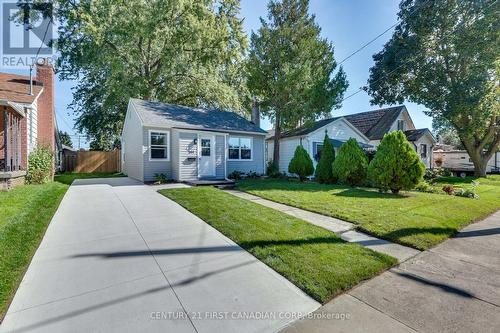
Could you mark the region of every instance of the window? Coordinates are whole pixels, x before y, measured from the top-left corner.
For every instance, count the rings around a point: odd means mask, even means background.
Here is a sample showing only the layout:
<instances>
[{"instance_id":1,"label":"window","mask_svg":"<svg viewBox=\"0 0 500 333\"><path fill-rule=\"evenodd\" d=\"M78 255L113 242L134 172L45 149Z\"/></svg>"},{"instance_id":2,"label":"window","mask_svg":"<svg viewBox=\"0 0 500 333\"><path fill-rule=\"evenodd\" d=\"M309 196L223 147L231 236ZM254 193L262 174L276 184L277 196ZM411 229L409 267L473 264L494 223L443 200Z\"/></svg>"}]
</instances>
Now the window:
<instances>
[{"instance_id":1,"label":"window","mask_svg":"<svg viewBox=\"0 0 500 333\"><path fill-rule=\"evenodd\" d=\"M405 124L404 120L397 120L397 130L405 131Z\"/></svg>"},{"instance_id":2,"label":"window","mask_svg":"<svg viewBox=\"0 0 500 333\"><path fill-rule=\"evenodd\" d=\"M228 141L228 160L252 160L252 138L238 137L230 137Z\"/></svg>"},{"instance_id":3,"label":"window","mask_svg":"<svg viewBox=\"0 0 500 333\"><path fill-rule=\"evenodd\" d=\"M421 144L420 147L420 152L421 158L427 158L427 145L425 144Z\"/></svg>"},{"instance_id":4,"label":"window","mask_svg":"<svg viewBox=\"0 0 500 333\"><path fill-rule=\"evenodd\" d=\"M211 140L209 139L201 139L201 156L211 156Z\"/></svg>"},{"instance_id":5,"label":"window","mask_svg":"<svg viewBox=\"0 0 500 333\"><path fill-rule=\"evenodd\" d=\"M317 163L320 160L323 148L323 143L314 143L314 147L313 152L314 158L316 161Z\"/></svg>"},{"instance_id":6,"label":"window","mask_svg":"<svg viewBox=\"0 0 500 333\"><path fill-rule=\"evenodd\" d=\"M169 156L168 155L168 132L150 131L150 160L168 160Z\"/></svg>"}]
</instances>

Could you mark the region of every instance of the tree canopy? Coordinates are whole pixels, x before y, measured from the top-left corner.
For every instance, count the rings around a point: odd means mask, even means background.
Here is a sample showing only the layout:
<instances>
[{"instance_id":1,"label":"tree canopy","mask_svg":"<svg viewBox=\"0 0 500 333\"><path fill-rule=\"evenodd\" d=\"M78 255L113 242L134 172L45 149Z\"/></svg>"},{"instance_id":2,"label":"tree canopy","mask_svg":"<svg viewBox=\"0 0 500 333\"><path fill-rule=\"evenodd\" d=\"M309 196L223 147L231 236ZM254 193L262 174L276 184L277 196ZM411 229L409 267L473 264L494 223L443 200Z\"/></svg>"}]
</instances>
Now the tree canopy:
<instances>
[{"instance_id":1,"label":"tree canopy","mask_svg":"<svg viewBox=\"0 0 500 333\"><path fill-rule=\"evenodd\" d=\"M263 114L269 117L275 128L275 135L273 159L277 165L279 158L279 140L282 130L294 128L299 124L309 121L313 121L322 116L330 115L332 108L340 107L343 94L348 86L345 73L341 67L337 70L337 64L334 58L333 47L331 43L320 36L321 29L315 21L315 16L308 13L309 0L284 0L282 1L269 1L267 21L261 17L261 26L257 32L252 32L250 52L248 62L248 86L251 93L258 99Z\"/></svg>"},{"instance_id":2,"label":"tree canopy","mask_svg":"<svg viewBox=\"0 0 500 333\"><path fill-rule=\"evenodd\" d=\"M61 141L62 144L71 148L73 148L73 144L71 138L71 137L67 132L59 130L59 137Z\"/></svg>"},{"instance_id":3,"label":"tree canopy","mask_svg":"<svg viewBox=\"0 0 500 333\"><path fill-rule=\"evenodd\" d=\"M392 37L385 45L382 51L374 55L375 64L370 70L368 93L372 96L372 104L385 104L402 103L405 99L422 104L428 108L427 114L433 117L436 122L450 124L456 131L473 162L478 176L485 176L487 162L500 145L500 120L499 91L500 56L499 24L498 15L500 3L494 0L475 1L459 0L430 1L426 0L403 0L400 5L399 17L400 22L396 27Z\"/></svg>"},{"instance_id":4,"label":"tree canopy","mask_svg":"<svg viewBox=\"0 0 500 333\"><path fill-rule=\"evenodd\" d=\"M240 8L239 0L152 0L148 1L136 0L123 1L87 0L74 1L58 0L55 5L59 23L59 37L55 44L60 55L57 68L61 78L79 80L74 92L72 107L77 116L76 127L87 134L92 142L110 147L121 129L128 100L132 97L190 106L213 107L244 112L246 99L243 62L244 53L248 43L242 27L242 21L238 16Z\"/></svg>"}]
</instances>

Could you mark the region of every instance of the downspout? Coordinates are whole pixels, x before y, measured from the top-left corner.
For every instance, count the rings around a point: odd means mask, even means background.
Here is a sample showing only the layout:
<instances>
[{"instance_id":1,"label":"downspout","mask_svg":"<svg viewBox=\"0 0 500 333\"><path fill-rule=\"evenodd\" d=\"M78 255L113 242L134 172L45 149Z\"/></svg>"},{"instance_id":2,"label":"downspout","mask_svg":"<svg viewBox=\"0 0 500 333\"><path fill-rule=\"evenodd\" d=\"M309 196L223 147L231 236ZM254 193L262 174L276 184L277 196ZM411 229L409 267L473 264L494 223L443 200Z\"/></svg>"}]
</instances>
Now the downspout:
<instances>
[{"instance_id":1,"label":"downspout","mask_svg":"<svg viewBox=\"0 0 500 333\"><path fill-rule=\"evenodd\" d=\"M225 165L224 175L224 179L227 181L232 181L227 176L227 153L228 149L227 144L227 138L228 134L225 134L224 139L225 137L224 148L224 157L225 161L224 165Z\"/></svg>"},{"instance_id":2,"label":"downspout","mask_svg":"<svg viewBox=\"0 0 500 333\"><path fill-rule=\"evenodd\" d=\"M8 140L7 133L7 106L4 106L4 110L3 114L4 118L4 129L3 127L4 135L4 172L7 172L7 160L8 156L7 151L7 144Z\"/></svg>"},{"instance_id":3,"label":"downspout","mask_svg":"<svg viewBox=\"0 0 500 333\"><path fill-rule=\"evenodd\" d=\"M200 137L198 132L197 135L197 179L200 179L199 167L200 159Z\"/></svg>"}]
</instances>

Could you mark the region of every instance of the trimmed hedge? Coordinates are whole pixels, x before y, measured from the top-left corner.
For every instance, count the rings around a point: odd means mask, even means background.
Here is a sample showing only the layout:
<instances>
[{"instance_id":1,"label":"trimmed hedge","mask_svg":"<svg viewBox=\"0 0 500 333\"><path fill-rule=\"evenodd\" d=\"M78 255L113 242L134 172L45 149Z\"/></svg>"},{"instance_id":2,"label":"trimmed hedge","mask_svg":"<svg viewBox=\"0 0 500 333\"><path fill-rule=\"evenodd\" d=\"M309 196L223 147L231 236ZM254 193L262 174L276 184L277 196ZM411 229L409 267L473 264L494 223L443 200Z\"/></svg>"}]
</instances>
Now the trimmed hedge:
<instances>
[{"instance_id":1,"label":"trimmed hedge","mask_svg":"<svg viewBox=\"0 0 500 333\"><path fill-rule=\"evenodd\" d=\"M335 158L335 154L333 146L331 143L330 139L325 132L325 136L323 144L323 148L320 159L317 165L315 175L316 180L320 183L331 183L335 182L335 178L333 176L332 168L332 164Z\"/></svg>"},{"instance_id":2,"label":"trimmed hedge","mask_svg":"<svg viewBox=\"0 0 500 333\"><path fill-rule=\"evenodd\" d=\"M288 172L298 175L300 181L304 181L307 177L312 175L314 172L314 168L313 163L309 155L305 149L299 144L296 149L293 157L289 164L288 168Z\"/></svg>"},{"instance_id":3,"label":"trimmed hedge","mask_svg":"<svg viewBox=\"0 0 500 333\"><path fill-rule=\"evenodd\" d=\"M333 176L339 179L340 182L350 184L348 185L355 186L360 185L365 181L367 176L368 160L364 152L354 138L351 138L341 146L338 155L332 164Z\"/></svg>"},{"instance_id":4,"label":"trimmed hedge","mask_svg":"<svg viewBox=\"0 0 500 333\"><path fill-rule=\"evenodd\" d=\"M374 187L378 188L384 191L390 190L394 193L399 193L400 190L409 190L413 188L422 181L426 169L416 151L407 140L405 134L401 131L395 131L385 135L377 149L374 159L371 162L368 169L368 176Z\"/></svg>"}]
</instances>

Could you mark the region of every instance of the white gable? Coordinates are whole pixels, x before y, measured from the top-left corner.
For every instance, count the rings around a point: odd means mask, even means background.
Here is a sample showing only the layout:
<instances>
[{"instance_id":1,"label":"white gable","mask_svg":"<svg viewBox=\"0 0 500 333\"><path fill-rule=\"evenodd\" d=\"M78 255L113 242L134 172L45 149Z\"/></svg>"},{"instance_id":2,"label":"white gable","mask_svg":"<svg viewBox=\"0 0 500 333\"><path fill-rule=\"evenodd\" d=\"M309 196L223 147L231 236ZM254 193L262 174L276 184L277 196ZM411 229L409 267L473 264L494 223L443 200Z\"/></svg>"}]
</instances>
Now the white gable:
<instances>
[{"instance_id":1,"label":"white gable","mask_svg":"<svg viewBox=\"0 0 500 333\"><path fill-rule=\"evenodd\" d=\"M320 128L315 131L308 134L307 139L312 142L321 142L324 140L325 130L330 138L338 140L345 141L351 138L355 138L359 142L368 143L368 139L344 118L340 118Z\"/></svg>"}]
</instances>

